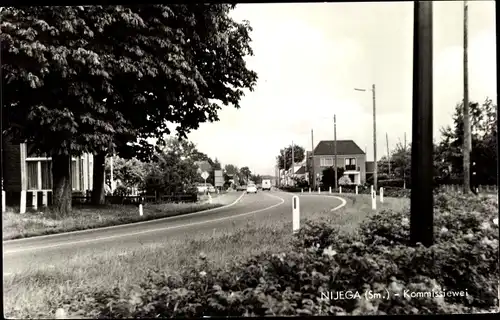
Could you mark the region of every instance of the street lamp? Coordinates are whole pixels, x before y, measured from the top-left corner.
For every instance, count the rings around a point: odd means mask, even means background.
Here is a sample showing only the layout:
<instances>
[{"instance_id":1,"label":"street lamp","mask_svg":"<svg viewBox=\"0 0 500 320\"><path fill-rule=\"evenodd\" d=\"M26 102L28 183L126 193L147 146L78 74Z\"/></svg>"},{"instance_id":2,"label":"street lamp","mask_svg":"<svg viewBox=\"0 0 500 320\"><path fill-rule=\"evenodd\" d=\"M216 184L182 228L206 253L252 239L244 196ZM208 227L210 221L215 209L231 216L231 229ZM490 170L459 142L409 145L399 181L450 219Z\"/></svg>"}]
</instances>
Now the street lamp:
<instances>
[{"instance_id":1,"label":"street lamp","mask_svg":"<svg viewBox=\"0 0 500 320\"><path fill-rule=\"evenodd\" d=\"M377 190L377 156L376 149L377 151L376 142L376 107L375 88L375 84L373 84L371 89L368 89L354 88L355 91L362 91L360 92L372 91L373 109L373 138L374 158L374 190Z\"/></svg>"}]
</instances>

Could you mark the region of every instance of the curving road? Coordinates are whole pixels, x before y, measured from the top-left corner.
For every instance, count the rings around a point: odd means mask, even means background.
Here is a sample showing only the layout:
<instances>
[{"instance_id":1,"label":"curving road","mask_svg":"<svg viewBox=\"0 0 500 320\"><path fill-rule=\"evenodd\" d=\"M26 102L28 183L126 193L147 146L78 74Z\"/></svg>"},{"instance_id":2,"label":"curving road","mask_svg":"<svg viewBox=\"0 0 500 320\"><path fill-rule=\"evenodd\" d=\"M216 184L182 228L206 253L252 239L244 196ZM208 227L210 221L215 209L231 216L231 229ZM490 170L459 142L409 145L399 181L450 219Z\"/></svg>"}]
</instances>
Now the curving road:
<instances>
[{"instance_id":1,"label":"curving road","mask_svg":"<svg viewBox=\"0 0 500 320\"><path fill-rule=\"evenodd\" d=\"M202 212L133 224L84 231L7 241L3 242L4 262L4 275L16 273L29 269L43 269L50 265L63 264L70 260L73 256L93 252L105 252L110 249L139 247L145 245L166 242L174 238L185 237L185 233L196 233L209 232L216 228L236 228L245 225L248 219L258 219L259 215L271 215L277 219L292 220L291 208L293 194L281 192L260 192L256 194L241 194L233 203L227 206ZM345 201L339 197L299 194L301 211L301 217L306 218L308 213L312 213L329 209L333 211L345 205Z\"/></svg>"}]
</instances>

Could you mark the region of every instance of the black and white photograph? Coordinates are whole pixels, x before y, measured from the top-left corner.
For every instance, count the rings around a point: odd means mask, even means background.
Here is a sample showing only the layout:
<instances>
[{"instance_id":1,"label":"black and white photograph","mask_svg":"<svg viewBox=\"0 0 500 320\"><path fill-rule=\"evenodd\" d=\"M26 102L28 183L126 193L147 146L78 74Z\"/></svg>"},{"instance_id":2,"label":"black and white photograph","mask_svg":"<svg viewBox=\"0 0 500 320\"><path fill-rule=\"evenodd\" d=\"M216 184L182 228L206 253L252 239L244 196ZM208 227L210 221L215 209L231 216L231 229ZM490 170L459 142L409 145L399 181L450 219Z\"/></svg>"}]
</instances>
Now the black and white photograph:
<instances>
[{"instance_id":1,"label":"black and white photograph","mask_svg":"<svg viewBox=\"0 0 500 320\"><path fill-rule=\"evenodd\" d=\"M20 5L0 6L0 41L1 171L3 258L3 317L10 319L64 319L358 316L484 314L500 312L496 10L495 1L317 2L121 4Z\"/></svg>"}]
</instances>

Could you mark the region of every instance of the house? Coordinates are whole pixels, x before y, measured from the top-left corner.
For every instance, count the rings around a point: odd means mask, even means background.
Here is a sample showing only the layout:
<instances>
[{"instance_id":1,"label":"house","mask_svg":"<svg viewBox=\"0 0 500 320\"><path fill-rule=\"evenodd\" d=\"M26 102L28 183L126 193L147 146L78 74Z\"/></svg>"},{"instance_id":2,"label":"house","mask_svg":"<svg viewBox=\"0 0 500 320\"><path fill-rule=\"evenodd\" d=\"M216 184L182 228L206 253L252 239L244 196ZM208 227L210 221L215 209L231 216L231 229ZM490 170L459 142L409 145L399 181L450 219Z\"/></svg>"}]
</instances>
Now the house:
<instances>
[{"instance_id":1,"label":"house","mask_svg":"<svg viewBox=\"0 0 500 320\"><path fill-rule=\"evenodd\" d=\"M7 206L20 206L21 212L24 214L26 207L36 208L40 206L45 206L52 203L52 189L53 185L52 172L52 162L50 157L44 157L35 155L26 143L16 143L8 137L3 136L3 141L2 164L4 181L3 186L2 195ZM92 189L93 175L93 154L84 154L77 157L72 157L71 173L72 185L72 191L75 193L83 193Z\"/></svg>"},{"instance_id":2,"label":"house","mask_svg":"<svg viewBox=\"0 0 500 320\"><path fill-rule=\"evenodd\" d=\"M350 178L351 181L355 184L363 184L366 180L366 153L352 140L336 140L337 150L337 167L344 168L344 175ZM323 140L318 143L314 150L314 155L309 150L306 154L307 163L305 168L308 168L309 174L308 174L310 183L315 178L316 178L316 181L321 181L322 173L324 169L334 166L335 153L333 140ZM313 174L317 176L313 178Z\"/></svg>"}]
</instances>

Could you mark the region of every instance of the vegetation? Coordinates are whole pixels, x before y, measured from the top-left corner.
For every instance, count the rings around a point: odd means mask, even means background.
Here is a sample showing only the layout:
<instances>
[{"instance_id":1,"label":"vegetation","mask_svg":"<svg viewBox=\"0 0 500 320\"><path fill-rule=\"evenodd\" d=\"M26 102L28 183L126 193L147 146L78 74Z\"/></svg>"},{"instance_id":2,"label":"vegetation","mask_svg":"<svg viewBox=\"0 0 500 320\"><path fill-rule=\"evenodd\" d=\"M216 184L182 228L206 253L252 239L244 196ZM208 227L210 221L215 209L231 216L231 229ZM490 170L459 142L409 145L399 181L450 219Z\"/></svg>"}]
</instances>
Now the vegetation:
<instances>
[{"instance_id":1,"label":"vegetation","mask_svg":"<svg viewBox=\"0 0 500 320\"><path fill-rule=\"evenodd\" d=\"M165 203L161 204L148 204L144 205L143 216L139 216L139 210L137 206L125 206L121 205L109 206L97 208L93 206L89 207L80 207L74 208L74 214L70 216L62 216L55 210L48 209L41 212L28 212L23 215L11 212L6 212L3 216L3 223L2 228L3 236L3 240L31 237L52 234L111 226L155 219L191 213L222 206L222 204L216 203L212 204L200 203Z\"/></svg>"},{"instance_id":2,"label":"vegetation","mask_svg":"<svg viewBox=\"0 0 500 320\"><path fill-rule=\"evenodd\" d=\"M276 163L279 169L283 169L288 170L292 165L292 145L289 146L284 148L280 150L280 154L276 157ZM293 145L294 157L294 163L298 163L302 162L305 158L305 149L302 147L298 145ZM284 157L286 157L285 162L287 163L284 163Z\"/></svg>"},{"instance_id":3,"label":"vegetation","mask_svg":"<svg viewBox=\"0 0 500 320\"><path fill-rule=\"evenodd\" d=\"M104 203L104 164L106 154L115 151L125 159L135 155L143 161L153 155L154 146L147 143L146 138L156 138L161 146L169 132L167 122L177 123L177 134L182 137L205 121L218 121L217 113L222 107L230 104L237 108L245 89L253 90L258 75L246 67L244 57L253 54L249 44L251 28L248 23L237 23L228 16L235 5L219 4L182 4L176 5L37 7L8 7L1 11L0 16L2 33L0 35L5 114L3 126L9 134L21 140L33 143L37 152L52 155L54 205L61 213L68 214L71 210L70 156L87 152L94 153L94 203Z\"/></svg>"}]
</instances>

